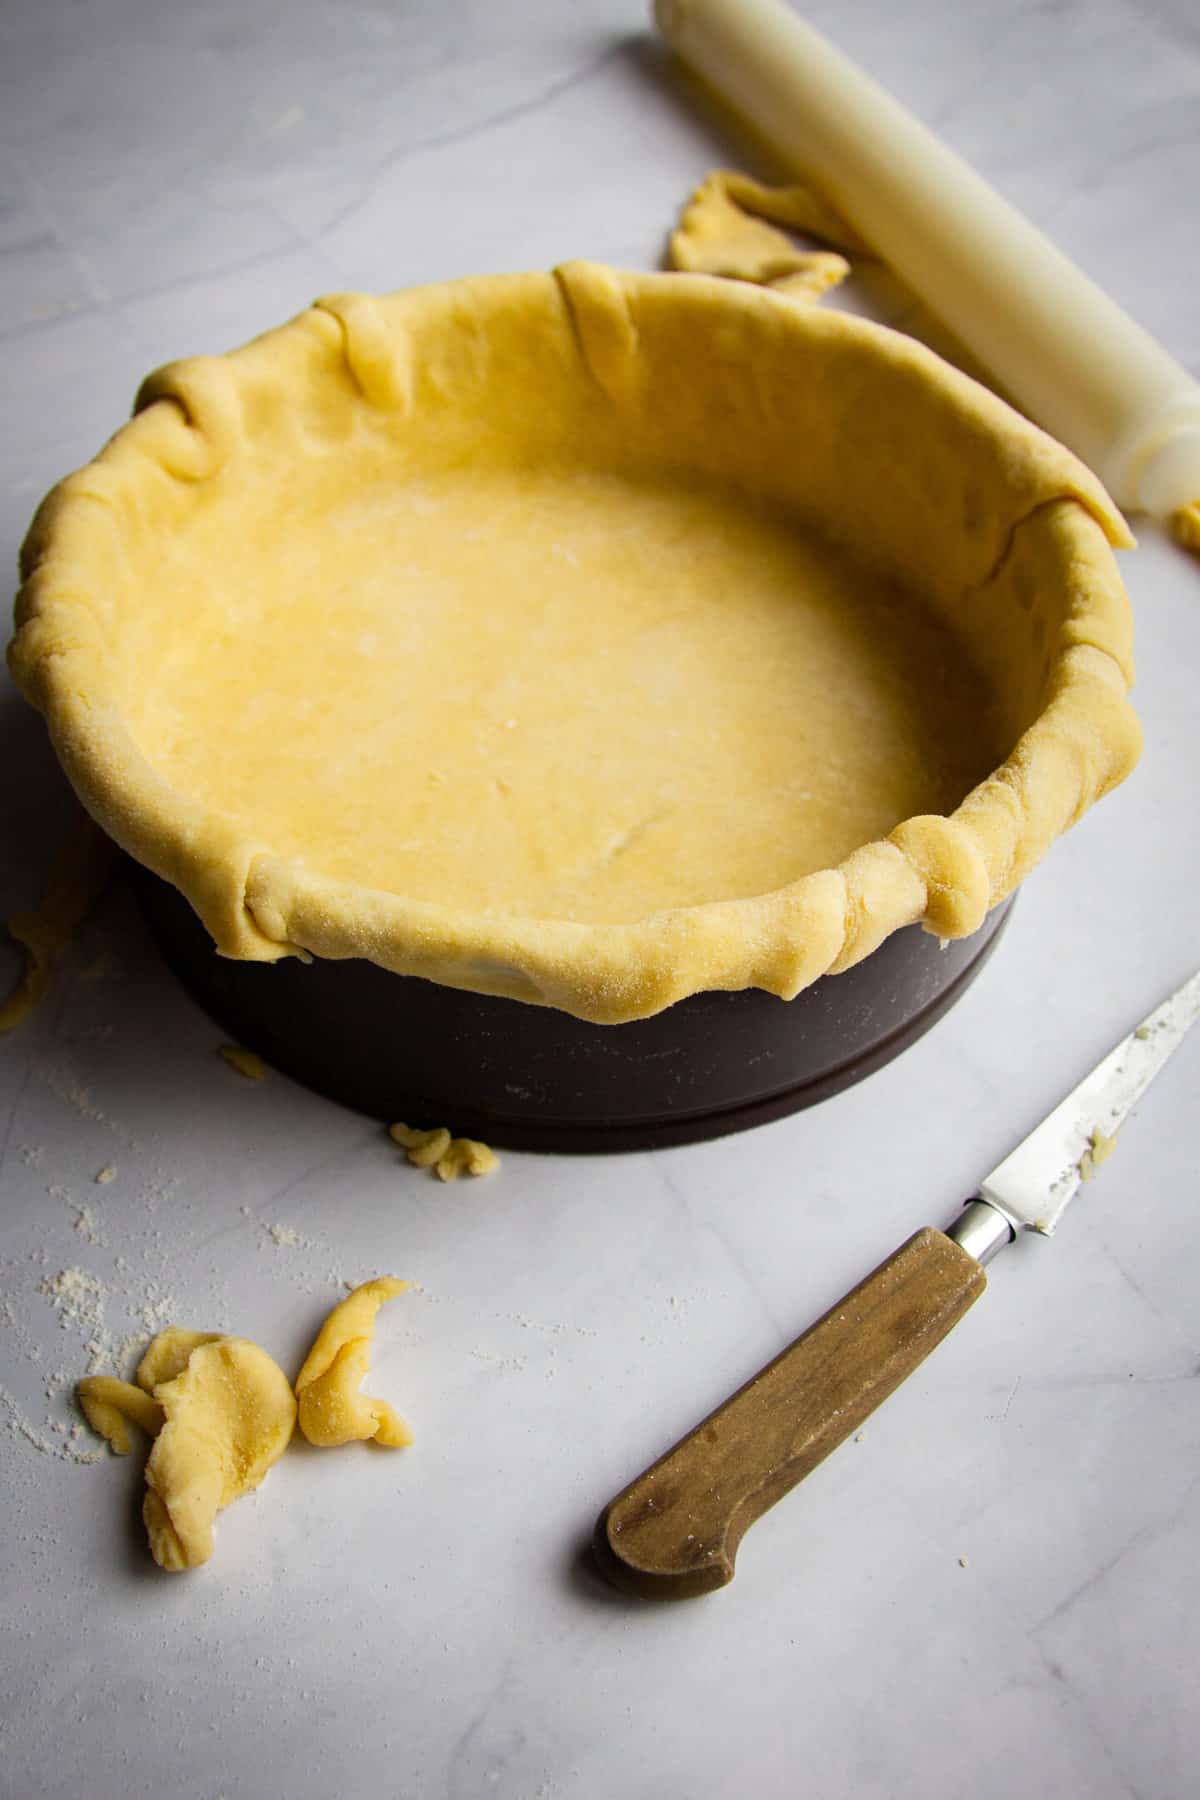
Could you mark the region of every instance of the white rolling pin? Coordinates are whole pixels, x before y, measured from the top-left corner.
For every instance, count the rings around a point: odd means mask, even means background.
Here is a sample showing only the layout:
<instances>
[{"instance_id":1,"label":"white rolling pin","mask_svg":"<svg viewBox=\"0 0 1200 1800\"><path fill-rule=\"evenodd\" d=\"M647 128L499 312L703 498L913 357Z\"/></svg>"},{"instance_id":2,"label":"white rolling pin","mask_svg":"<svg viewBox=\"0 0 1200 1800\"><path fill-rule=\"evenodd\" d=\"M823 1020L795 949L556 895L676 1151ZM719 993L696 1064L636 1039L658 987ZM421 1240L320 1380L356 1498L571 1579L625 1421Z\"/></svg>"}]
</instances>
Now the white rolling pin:
<instances>
[{"instance_id":1,"label":"white rolling pin","mask_svg":"<svg viewBox=\"0 0 1200 1800\"><path fill-rule=\"evenodd\" d=\"M1120 506L1169 518L1200 501L1200 387L1184 368L931 132L779 0L655 0L657 29L681 57L773 146L792 169L810 182L979 358L1022 408L1093 468Z\"/></svg>"}]
</instances>

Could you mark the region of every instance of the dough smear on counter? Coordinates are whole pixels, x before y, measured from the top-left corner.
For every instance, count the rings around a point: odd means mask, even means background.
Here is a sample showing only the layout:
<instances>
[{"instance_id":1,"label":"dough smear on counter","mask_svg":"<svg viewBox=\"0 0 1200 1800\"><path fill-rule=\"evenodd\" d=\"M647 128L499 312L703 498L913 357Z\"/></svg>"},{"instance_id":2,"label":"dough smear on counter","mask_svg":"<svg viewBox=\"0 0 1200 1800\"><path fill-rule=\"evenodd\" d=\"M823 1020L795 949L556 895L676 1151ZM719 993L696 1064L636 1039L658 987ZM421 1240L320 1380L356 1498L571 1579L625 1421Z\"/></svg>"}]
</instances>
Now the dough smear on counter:
<instances>
[{"instance_id":1,"label":"dough smear on counter","mask_svg":"<svg viewBox=\"0 0 1200 1800\"><path fill-rule=\"evenodd\" d=\"M311 1444L329 1448L355 1441L372 1440L387 1447L402 1447L412 1443L412 1432L386 1401L363 1396L357 1389L369 1370L371 1344L375 1318L380 1306L409 1287L409 1282L382 1276L359 1287L329 1313L300 1370L295 1385L301 1431Z\"/></svg>"}]
</instances>

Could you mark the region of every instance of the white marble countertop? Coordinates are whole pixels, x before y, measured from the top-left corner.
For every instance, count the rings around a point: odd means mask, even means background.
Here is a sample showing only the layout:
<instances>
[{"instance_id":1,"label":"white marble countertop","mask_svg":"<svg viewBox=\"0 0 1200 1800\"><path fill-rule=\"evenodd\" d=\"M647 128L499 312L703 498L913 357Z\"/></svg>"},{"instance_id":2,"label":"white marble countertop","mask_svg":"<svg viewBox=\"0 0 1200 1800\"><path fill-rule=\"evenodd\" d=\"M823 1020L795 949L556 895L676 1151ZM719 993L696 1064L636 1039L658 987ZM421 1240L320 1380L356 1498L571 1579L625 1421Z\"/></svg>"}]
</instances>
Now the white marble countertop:
<instances>
[{"instance_id":1,"label":"white marble countertop","mask_svg":"<svg viewBox=\"0 0 1200 1800\"><path fill-rule=\"evenodd\" d=\"M706 1146L612 1159L507 1157L497 1178L445 1188L401 1165L376 1126L275 1078L240 1082L213 1053L221 1037L164 972L121 891L106 900L38 1014L0 1047L0 1383L5 1411L0 1790L5 1796L365 1796L601 1800L614 1796L961 1796L1181 1797L1200 1768L1200 1247L1191 1123L1200 1039L1186 1046L1141 1105L1121 1148L1052 1241L1023 1241L993 1267L990 1292L915 1379L747 1538L730 1588L675 1609L628 1603L597 1583L580 1551L600 1503L921 1223L944 1221L982 1173L1115 1038L1198 964L1195 784L1200 568L1150 526L1123 566L1137 612L1145 762L1029 880L1002 948L961 1004L919 1045L857 1089L787 1121ZM47 0L0 10L0 546L9 567L40 492L99 447L154 363L239 342L328 291L591 258L650 267L685 191L711 166L741 154L684 105L644 35L640 0L207 1ZM1196 199L1200 159L1200 34L1191 0L960 0L956 6L820 0L808 14L998 184L1191 367L1200 368ZM415 1423L409 1452L288 1453L259 1495L224 1514L208 1568L168 1579L149 1564L136 1514L137 1468L61 1454L88 1332L38 1289L67 1266L89 1271L114 1338L169 1317L253 1335L291 1366L341 1283L390 1269L422 1284L381 1316L372 1379ZM28 905L67 808L40 723L11 690L0 699L0 909Z\"/></svg>"}]
</instances>

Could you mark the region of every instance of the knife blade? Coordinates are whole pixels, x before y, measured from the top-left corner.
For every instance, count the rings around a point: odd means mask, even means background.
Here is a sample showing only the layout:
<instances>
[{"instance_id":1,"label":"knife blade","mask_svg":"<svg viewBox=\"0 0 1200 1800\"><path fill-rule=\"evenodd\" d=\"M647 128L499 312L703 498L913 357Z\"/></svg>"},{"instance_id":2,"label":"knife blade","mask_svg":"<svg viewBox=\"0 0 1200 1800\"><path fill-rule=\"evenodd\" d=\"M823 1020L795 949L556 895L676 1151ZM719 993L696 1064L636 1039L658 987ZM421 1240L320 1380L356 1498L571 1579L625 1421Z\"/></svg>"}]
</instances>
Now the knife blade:
<instances>
[{"instance_id":1,"label":"knife blade","mask_svg":"<svg viewBox=\"0 0 1200 1800\"><path fill-rule=\"evenodd\" d=\"M1004 1214L1014 1230L1033 1229L1049 1236L1097 1162L1097 1147L1105 1153L1129 1113L1200 1015L1200 975L1198 971L1122 1040L1009 1156L980 1183L979 1198Z\"/></svg>"},{"instance_id":2,"label":"knife blade","mask_svg":"<svg viewBox=\"0 0 1200 1800\"><path fill-rule=\"evenodd\" d=\"M1109 1152L1120 1127L1200 1014L1200 970L1128 1034L983 1181L945 1231L924 1227L770 1363L617 1495L597 1519L592 1542L597 1564L610 1581L629 1592L655 1598L681 1598L715 1590L733 1579L737 1548L746 1529L853 1432L947 1334L988 1285L983 1266L1025 1229L1051 1235L1082 1184Z\"/></svg>"}]
</instances>

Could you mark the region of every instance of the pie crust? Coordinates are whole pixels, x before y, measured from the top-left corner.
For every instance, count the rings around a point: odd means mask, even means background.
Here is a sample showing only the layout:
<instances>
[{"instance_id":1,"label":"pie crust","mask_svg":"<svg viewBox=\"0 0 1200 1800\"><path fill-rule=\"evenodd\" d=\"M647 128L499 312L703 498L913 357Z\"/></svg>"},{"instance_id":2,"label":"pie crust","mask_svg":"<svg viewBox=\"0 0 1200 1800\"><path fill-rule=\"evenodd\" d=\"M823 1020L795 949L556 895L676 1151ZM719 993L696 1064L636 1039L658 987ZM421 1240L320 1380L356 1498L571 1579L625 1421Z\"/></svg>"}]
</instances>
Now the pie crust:
<instances>
[{"instance_id":1,"label":"pie crust","mask_svg":"<svg viewBox=\"0 0 1200 1800\"><path fill-rule=\"evenodd\" d=\"M867 956L893 929L918 921L943 938L966 936L1138 756L1128 603L1111 548L1133 543L1106 493L1077 459L980 386L902 334L704 274L637 274L579 262L549 273L477 278L384 296L336 295L230 355L173 363L145 382L131 423L43 502L25 544L11 665L87 809L121 846L184 892L226 957L364 957L395 971L609 1023L645 1017L696 991L757 986L784 997Z\"/></svg>"}]
</instances>

